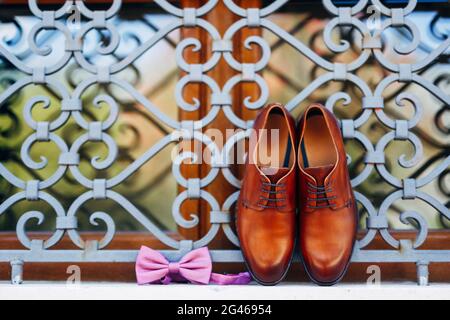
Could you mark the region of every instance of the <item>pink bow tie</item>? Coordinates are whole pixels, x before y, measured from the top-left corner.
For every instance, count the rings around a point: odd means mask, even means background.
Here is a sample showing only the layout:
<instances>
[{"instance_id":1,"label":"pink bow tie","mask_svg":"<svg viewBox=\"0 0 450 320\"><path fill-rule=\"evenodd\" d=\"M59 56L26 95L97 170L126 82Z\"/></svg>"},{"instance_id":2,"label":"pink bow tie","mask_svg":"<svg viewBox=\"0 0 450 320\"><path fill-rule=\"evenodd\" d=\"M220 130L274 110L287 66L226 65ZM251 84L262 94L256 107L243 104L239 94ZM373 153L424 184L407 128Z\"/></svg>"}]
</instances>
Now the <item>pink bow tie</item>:
<instances>
[{"instance_id":1,"label":"pink bow tie","mask_svg":"<svg viewBox=\"0 0 450 320\"><path fill-rule=\"evenodd\" d=\"M144 284L157 283L168 284L173 281L181 282L186 280L192 283L199 284L206 284L210 283L223 285L230 284L248 284L251 280L250 274L246 272L240 273L237 275L225 275L212 273L212 263L208 248L204 247L190 251L178 262L169 262L162 254L155 250L142 245L138 255L135 266L136 272L137 283L141 285Z\"/></svg>"}]
</instances>

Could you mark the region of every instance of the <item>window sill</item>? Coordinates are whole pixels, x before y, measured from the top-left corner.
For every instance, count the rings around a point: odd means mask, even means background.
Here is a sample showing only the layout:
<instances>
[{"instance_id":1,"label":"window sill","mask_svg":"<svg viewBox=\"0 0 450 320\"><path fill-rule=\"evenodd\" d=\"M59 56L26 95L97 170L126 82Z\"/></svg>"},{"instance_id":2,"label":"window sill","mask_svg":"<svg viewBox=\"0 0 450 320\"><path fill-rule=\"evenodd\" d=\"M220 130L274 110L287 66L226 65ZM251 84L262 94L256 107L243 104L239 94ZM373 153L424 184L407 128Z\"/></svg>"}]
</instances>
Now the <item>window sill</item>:
<instances>
[{"instance_id":1,"label":"window sill","mask_svg":"<svg viewBox=\"0 0 450 320\"><path fill-rule=\"evenodd\" d=\"M365 284L341 284L331 287L321 287L306 283L285 283L272 287L266 287L255 284L243 286L221 286L213 285L207 286L183 284L139 286L131 283L110 283L90 282L77 285L67 285L63 282L29 282L19 285L12 285L6 282L0 282L0 300L17 299L148 299L162 300L197 299L229 300L244 299L250 298L263 300L268 299L344 299L442 299L442 297L450 297L450 284L435 284L425 287L421 287L412 282L392 283L387 282L377 286L375 285L369 286Z\"/></svg>"}]
</instances>

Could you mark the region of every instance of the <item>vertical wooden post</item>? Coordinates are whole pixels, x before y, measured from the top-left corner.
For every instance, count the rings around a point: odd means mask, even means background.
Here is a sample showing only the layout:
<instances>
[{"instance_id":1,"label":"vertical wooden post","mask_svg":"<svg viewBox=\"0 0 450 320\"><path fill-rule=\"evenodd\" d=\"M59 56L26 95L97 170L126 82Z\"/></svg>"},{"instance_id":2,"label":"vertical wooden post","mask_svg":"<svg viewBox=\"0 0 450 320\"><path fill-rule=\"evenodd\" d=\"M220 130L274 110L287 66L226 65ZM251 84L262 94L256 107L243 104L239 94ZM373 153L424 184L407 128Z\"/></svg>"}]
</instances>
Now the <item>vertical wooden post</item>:
<instances>
[{"instance_id":1,"label":"vertical wooden post","mask_svg":"<svg viewBox=\"0 0 450 320\"><path fill-rule=\"evenodd\" d=\"M221 0L211 12L207 14L206 18L218 31L222 36L229 27L236 21L237 17L231 12L227 8L223 2ZM231 193L235 191L235 188L229 184L221 174L211 183L205 189L215 197L219 204L222 204ZM223 58L214 69L207 74L216 81L221 88L227 80L236 73L227 63ZM208 127L213 129L220 130L223 136L223 140L226 140L226 129L233 128L233 126L221 111L217 117ZM209 205L202 202L202 225L201 230L202 234L207 233L210 227L209 218ZM212 248L223 248L227 243L226 239L221 229L214 240L209 246ZM207 54L209 59L212 53L212 42L210 37L207 42ZM202 173L206 174L212 168L205 164L202 167ZM209 94L207 103L205 106L207 113L211 107L210 96ZM225 141L222 141L221 145L217 145L222 150Z\"/></svg>"},{"instance_id":2,"label":"vertical wooden post","mask_svg":"<svg viewBox=\"0 0 450 320\"><path fill-rule=\"evenodd\" d=\"M238 61L248 63L255 62L259 57L259 50L250 50L245 49L243 44L246 38L252 35L261 35L261 28L245 29L237 33L233 40L233 53ZM245 109L242 104L245 97L249 96L258 98L259 90L256 85L244 83L237 86L232 94L233 98L233 110L239 116L245 119L254 119L256 112ZM215 9L207 16L208 21L214 25L222 36L231 25L240 18L231 13L222 2L219 2ZM227 199L229 195L237 190L228 183L221 174L214 182L207 187L208 192L212 193L221 205ZM236 73L223 59L209 74L221 87ZM221 130L226 140L226 129L234 129L233 125L222 112L216 120L209 127ZM224 248L232 246L221 231L210 246L214 248ZM203 203L202 210L203 214L202 233L208 232L210 226L207 206ZM262 1L258 0L238 0L237 4L245 8L256 7L260 7ZM236 174L241 168L234 164L231 169ZM207 53L211 53L210 46ZM224 147L221 144L220 148ZM209 171L209 168L204 169Z\"/></svg>"},{"instance_id":3,"label":"vertical wooden post","mask_svg":"<svg viewBox=\"0 0 450 320\"><path fill-rule=\"evenodd\" d=\"M190 84L185 88L184 97L186 101L192 101L192 97L199 99L201 106L199 110L189 112L179 109L179 120L200 120L205 114L204 108L206 100L206 89L203 84ZM180 227L178 229L181 235L185 238L195 240L201 237L202 212L199 198L195 200L188 200L181 206L181 213L186 219L190 220L190 213L199 214L200 221L199 225L193 228L187 229ZM202 44L202 49L196 53L191 50L185 50L184 57L188 63L200 63L205 60L206 50L206 35L204 30L198 28L182 28L180 38L195 38L200 40ZM181 174L187 178L199 178L201 175L201 165L181 165ZM201 0L182 0L180 5L184 8L193 7L198 8L205 1ZM186 150L195 150L195 142L184 141L180 146ZM184 191L185 188L178 186L179 192Z\"/></svg>"},{"instance_id":4,"label":"vertical wooden post","mask_svg":"<svg viewBox=\"0 0 450 320\"><path fill-rule=\"evenodd\" d=\"M247 38L251 36L262 36L262 28L246 28L240 31L235 37L233 47L234 47L235 55L240 62L245 63L255 63L260 59L261 51L256 44L254 50L249 50L244 47L244 43ZM257 99L260 93L257 85L253 83L242 83L235 92L234 97L234 112L242 119L247 120L251 120L256 117L257 111L248 109L243 106L244 97L251 97L252 100ZM236 3L244 8L261 8L262 4L262 0L240 0ZM239 166L235 166L233 172L242 177L243 165Z\"/></svg>"},{"instance_id":5,"label":"vertical wooden post","mask_svg":"<svg viewBox=\"0 0 450 320\"><path fill-rule=\"evenodd\" d=\"M199 212L200 223L198 228L188 229L179 229L182 235L190 239L197 239L208 232L210 225L209 213L210 209L208 204L202 201L188 200L182 208L182 213L188 218L190 213ZM201 109L195 112L189 112L179 111L180 120L199 120L211 110L210 91L203 85L189 85L185 92L185 97L189 102L193 96L201 101ZM237 86L232 94L233 98L233 109L236 114L244 119L252 119L257 115L255 111L245 109L242 104L245 97L249 96L257 98L260 91L255 84L245 83ZM202 50L196 53L188 53L184 56L188 62L194 63L205 62L212 56L212 40L209 35L195 27L195 29L182 30L182 38L193 37L201 40ZM252 35L261 35L261 28L243 30L236 34L233 40L234 54L238 61L249 63L257 61L260 55L259 50L248 50L243 47L244 40ZM204 17L213 24L221 35L239 18L226 8L223 2L219 2L215 8ZM229 184L220 173L217 178L204 189L214 196L220 205L226 200L229 195L237 190ZM208 74L222 87L236 72L223 59ZM221 111L217 117L205 130L216 129L222 132L224 139L223 143L217 146L221 149L226 141L226 129L234 129L233 125ZM186 177L196 178L205 176L211 169L208 164L203 163L200 168L193 166L182 166L182 174ZM209 246L213 248L223 248L232 246L221 230L218 235ZM243 7L257 7L261 6L261 0L240 0L235 2ZM182 0L183 7L199 7L201 0ZM232 169L236 174L241 168L234 166Z\"/></svg>"}]
</instances>

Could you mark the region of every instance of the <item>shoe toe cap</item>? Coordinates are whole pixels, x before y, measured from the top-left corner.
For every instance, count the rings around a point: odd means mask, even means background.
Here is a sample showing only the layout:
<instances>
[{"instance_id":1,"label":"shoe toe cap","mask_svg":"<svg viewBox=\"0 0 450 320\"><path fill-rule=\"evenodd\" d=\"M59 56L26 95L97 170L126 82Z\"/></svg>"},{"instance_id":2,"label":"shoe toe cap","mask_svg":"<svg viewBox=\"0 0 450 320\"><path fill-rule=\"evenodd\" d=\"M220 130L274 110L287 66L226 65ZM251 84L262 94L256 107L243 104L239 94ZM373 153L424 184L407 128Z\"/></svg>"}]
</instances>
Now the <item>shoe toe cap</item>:
<instances>
[{"instance_id":1,"label":"shoe toe cap","mask_svg":"<svg viewBox=\"0 0 450 320\"><path fill-rule=\"evenodd\" d=\"M327 252L323 254L316 251L311 254L307 255L304 254L303 259L304 265L310 277L317 283L325 285L333 284L340 280L344 274L348 264L350 257L349 253L344 250L340 251L332 252L333 253Z\"/></svg>"},{"instance_id":2,"label":"shoe toe cap","mask_svg":"<svg viewBox=\"0 0 450 320\"><path fill-rule=\"evenodd\" d=\"M282 280L287 271L291 260L292 252L285 247L284 249L278 250L272 247L262 251L254 252L247 257L247 262L251 272L258 282L265 284L274 284Z\"/></svg>"}]
</instances>

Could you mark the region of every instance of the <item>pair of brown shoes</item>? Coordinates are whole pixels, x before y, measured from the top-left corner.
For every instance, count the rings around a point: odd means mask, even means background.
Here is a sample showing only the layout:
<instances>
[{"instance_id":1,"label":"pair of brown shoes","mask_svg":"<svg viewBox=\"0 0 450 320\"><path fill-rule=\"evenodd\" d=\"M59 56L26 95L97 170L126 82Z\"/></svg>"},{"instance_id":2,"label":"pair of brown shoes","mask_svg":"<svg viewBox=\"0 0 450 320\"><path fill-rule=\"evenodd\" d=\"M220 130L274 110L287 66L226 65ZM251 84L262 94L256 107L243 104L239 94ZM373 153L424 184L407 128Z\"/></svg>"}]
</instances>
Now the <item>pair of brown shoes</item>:
<instances>
[{"instance_id":1,"label":"pair of brown shoes","mask_svg":"<svg viewBox=\"0 0 450 320\"><path fill-rule=\"evenodd\" d=\"M254 124L255 139L251 139L242 186L237 206L237 229L243 255L248 268L255 280L262 284L272 285L281 281L288 271L294 251L298 231L299 247L305 269L312 280L319 285L332 285L342 278L349 264L356 235L357 225L357 211L348 172L343 142L338 124L332 113L322 106L317 104L312 105L304 112L296 132L294 120L287 110L281 104L273 104L264 108L257 117ZM298 207L300 216L295 216Z\"/></svg>"}]
</instances>

